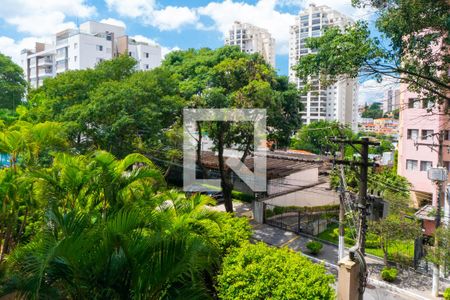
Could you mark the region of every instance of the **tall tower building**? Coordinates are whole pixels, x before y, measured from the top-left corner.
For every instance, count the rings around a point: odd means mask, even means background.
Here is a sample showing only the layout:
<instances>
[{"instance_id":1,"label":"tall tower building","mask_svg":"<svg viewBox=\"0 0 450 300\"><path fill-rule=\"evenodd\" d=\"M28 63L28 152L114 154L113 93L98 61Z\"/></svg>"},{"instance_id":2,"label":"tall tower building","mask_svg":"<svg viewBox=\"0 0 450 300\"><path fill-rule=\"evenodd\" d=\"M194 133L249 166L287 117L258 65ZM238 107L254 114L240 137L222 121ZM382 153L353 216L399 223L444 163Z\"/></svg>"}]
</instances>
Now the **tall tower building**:
<instances>
[{"instance_id":1,"label":"tall tower building","mask_svg":"<svg viewBox=\"0 0 450 300\"><path fill-rule=\"evenodd\" d=\"M400 89L391 88L387 90L386 90L384 94L383 105L383 113L388 114L386 113L391 113L395 110L399 109L400 101Z\"/></svg>"},{"instance_id":2,"label":"tall tower building","mask_svg":"<svg viewBox=\"0 0 450 300\"><path fill-rule=\"evenodd\" d=\"M275 40L267 30L247 23L243 23L235 21L232 27L229 31L225 39L225 45L235 45L239 46L242 51L248 53L260 53L264 58L271 66L275 68Z\"/></svg>"},{"instance_id":3,"label":"tall tower building","mask_svg":"<svg viewBox=\"0 0 450 300\"><path fill-rule=\"evenodd\" d=\"M21 64L27 79L31 87L38 87L42 85L45 78L54 77L58 74L68 70L76 70L92 68L101 61L111 59L121 54L125 54L131 56L137 60L136 68L140 70L146 70L154 68L160 65L162 59L160 46L136 41L125 34L125 28L118 26L90 21L80 25L79 29L69 29L56 33L51 44L37 43L34 49L24 49L21 53Z\"/></svg>"},{"instance_id":4,"label":"tall tower building","mask_svg":"<svg viewBox=\"0 0 450 300\"><path fill-rule=\"evenodd\" d=\"M312 89L305 95L301 96L301 100L305 108L302 119L305 125L320 120L335 120L341 123L350 125L353 130L357 130L357 99L356 95L358 87L356 79L347 79L338 81L336 84L326 87L321 86L318 78L311 78L310 82ZM306 47L306 39L308 38L321 36L326 28L330 26L337 26L343 29L347 25L353 22L350 18L327 6L317 6L312 4L298 15L294 24L290 28L289 59L289 78L290 82L295 83L300 89L304 87L306 83L298 79L293 68L304 56L315 51Z\"/></svg>"}]
</instances>

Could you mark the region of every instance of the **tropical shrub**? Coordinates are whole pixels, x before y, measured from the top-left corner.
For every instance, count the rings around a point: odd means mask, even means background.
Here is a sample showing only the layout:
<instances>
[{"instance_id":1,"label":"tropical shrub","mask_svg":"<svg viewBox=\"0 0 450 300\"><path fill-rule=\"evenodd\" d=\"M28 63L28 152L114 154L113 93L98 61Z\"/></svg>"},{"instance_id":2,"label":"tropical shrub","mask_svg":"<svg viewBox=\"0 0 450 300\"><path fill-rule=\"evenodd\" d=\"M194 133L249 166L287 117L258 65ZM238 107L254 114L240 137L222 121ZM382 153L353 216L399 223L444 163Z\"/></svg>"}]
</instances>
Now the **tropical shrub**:
<instances>
[{"instance_id":1,"label":"tropical shrub","mask_svg":"<svg viewBox=\"0 0 450 300\"><path fill-rule=\"evenodd\" d=\"M262 243L255 244L245 243L241 247L231 249L230 253L224 259L221 271L217 278L217 291L220 299L295 299L334 299L335 293L332 285L334 281L334 277L326 272L325 268L321 265L313 263L303 256L287 248L274 248Z\"/></svg>"},{"instance_id":2,"label":"tropical shrub","mask_svg":"<svg viewBox=\"0 0 450 300\"><path fill-rule=\"evenodd\" d=\"M306 245L311 254L315 255L319 253L323 247L323 244L317 241L309 241Z\"/></svg>"},{"instance_id":3,"label":"tropical shrub","mask_svg":"<svg viewBox=\"0 0 450 300\"><path fill-rule=\"evenodd\" d=\"M444 300L450 300L450 288L446 288L448 289L445 289L444 294L443 293Z\"/></svg>"},{"instance_id":4,"label":"tropical shrub","mask_svg":"<svg viewBox=\"0 0 450 300\"><path fill-rule=\"evenodd\" d=\"M212 235L213 239L217 242L222 253L225 254L230 248L234 247L238 247L244 242L248 241L252 234L252 228L247 218L241 217L237 217L232 214L228 213L224 213L220 215L219 223L218 227L217 224L212 224L209 229L212 231Z\"/></svg>"},{"instance_id":5,"label":"tropical shrub","mask_svg":"<svg viewBox=\"0 0 450 300\"><path fill-rule=\"evenodd\" d=\"M209 210L205 206L211 199L198 194L188 198L179 193L177 198L172 190L164 195L154 198L152 205L143 206L138 209L124 207L118 210L114 210L105 215L101 211L81 212L73 209L68 212L55 208L48 212L44 228L30 243L17 247L8 257L7 264L8 268L2 293L15 292L26 298L63 299L128 299L134 297L144 299L176 298L201 299L210 297L212 278L218 267L221 259L219 243L210 237L214 234L210 229L214 224L221 225L221 213Z\"/></svg>"},{"instance_id":6,"label":"tropical shrub","mask_svg":"<svg viewBox=\"0 0 450 300\"><path fill-rule=\"evenodd\" d=\"M381 272L381 275L382 279L388 282L392 282L396 280L398 274L398 270L395 268L384 267Z\"/></svg>"}]
</instances>

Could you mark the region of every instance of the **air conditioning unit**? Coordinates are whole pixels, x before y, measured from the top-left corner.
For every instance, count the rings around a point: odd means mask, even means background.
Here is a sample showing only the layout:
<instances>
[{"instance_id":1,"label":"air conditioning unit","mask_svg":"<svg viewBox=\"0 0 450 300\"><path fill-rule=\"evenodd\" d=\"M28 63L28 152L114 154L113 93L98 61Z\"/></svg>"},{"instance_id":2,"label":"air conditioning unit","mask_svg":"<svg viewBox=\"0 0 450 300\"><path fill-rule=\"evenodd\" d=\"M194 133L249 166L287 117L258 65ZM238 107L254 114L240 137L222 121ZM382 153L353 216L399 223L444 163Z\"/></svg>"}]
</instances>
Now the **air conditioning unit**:
<instances>
[{"instance_id":1,"label":"air conditioning unit","mask_svg":"<svg viewBox=\"0 0 450 300\"><path fill-rule=\"evenodd\" d=\"M440 167L435 167L437 168L432 168L428 169L427 176L428 174L428 179L432 180L433 181L447 181L448 177L448 173L446 168Z\"/></svg>"}]
</instances>

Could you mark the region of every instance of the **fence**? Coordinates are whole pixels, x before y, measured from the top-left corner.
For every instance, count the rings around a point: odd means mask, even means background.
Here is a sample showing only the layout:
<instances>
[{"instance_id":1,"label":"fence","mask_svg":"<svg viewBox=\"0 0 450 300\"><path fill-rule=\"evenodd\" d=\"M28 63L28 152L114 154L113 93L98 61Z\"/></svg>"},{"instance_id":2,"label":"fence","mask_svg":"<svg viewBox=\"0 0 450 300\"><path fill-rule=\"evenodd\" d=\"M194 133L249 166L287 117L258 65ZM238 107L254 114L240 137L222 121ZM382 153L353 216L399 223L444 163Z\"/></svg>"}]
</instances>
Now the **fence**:
<instances>
[{"instance_id":1,"label":"fence","mask_svg":"<svg viewBox=\"0 0 450 300\"><path fill-rule=\"evenodd\" d=\"M298 233L306 233L312 235L317 235L326 229L329 223L337 222L339 210L339 206L304 207L299 207L291 206L285 207L264 203L264 223L280 228Z\"/></svg>"}]
</instances>

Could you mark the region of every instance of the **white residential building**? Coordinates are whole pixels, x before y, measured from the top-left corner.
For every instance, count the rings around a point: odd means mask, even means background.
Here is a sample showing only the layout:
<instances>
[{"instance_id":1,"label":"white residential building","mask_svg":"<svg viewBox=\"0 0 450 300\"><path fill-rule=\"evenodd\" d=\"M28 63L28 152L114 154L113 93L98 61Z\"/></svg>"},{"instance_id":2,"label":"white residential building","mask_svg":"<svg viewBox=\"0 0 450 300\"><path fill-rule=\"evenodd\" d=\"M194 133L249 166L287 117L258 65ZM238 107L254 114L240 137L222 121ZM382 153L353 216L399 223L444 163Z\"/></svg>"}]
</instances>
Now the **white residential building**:
<instances>
[{"instance_id":1,"label":"white residential building","mask_svg":"<svg viewBox=\"0 0 450 300\"><path fill-rule=\"evenodd\" d=\"M311 78L310 83L313 89L305 95L301 96L301 100L305 107L303 114L303 121L306 125L319 120L335 120L341 123L350 125L354 131L357 129L357 116L358 112L356 95L358 87L356 79L351 79L341 80L332 86L322 87L317 78ZM314 52L310 49L306 47L306 39L308 38L321 36L326 28L330 26L337 26L343 29L347 25L351 24L352 20L348 17L335 10L325 5L319 6L312 4L303 11L296 18L295 24L290 27L289 60L289 81L297 84L298 88L303 88L305 83L301 81L297 78L293 67L306 55Z\"/></svg>"},{"instance_id":2,"label":"white residential building","mask_svg":"<svg viewBox=\"0 0 450 300\"><path fill-rule=\"evenodd\" d=\"M127 54L135 58L138 63L136 68L140 70L146 70L154 68L160 65L162 59L160 46L136 41L128 37L125 33L125 28L113 25L90 21L80 25L78 29L69 29L59 32L54 37L52 44L36 43L35 49L24 49L21 53L21 63L27 79L32 87L38 87L42 85L44 78L53 77L62 72L69 70L76 70L92 68L101 61L111 59L121 54Z\"/></svg>"},{"instance_id":3,"label":"white residential building","mask_svg":"<svg viewBox=\"0 0 450 300\"><path fill-rule=\"evenodd\" d=\"M232 27L229 31L225 39L225 45L235 45L239 46L241 50L247 53L260 53L264 58L271 66L275 68L275 40L267 30L247 23L243 23L235 21Z\"/></svg>"}]
</instances>

